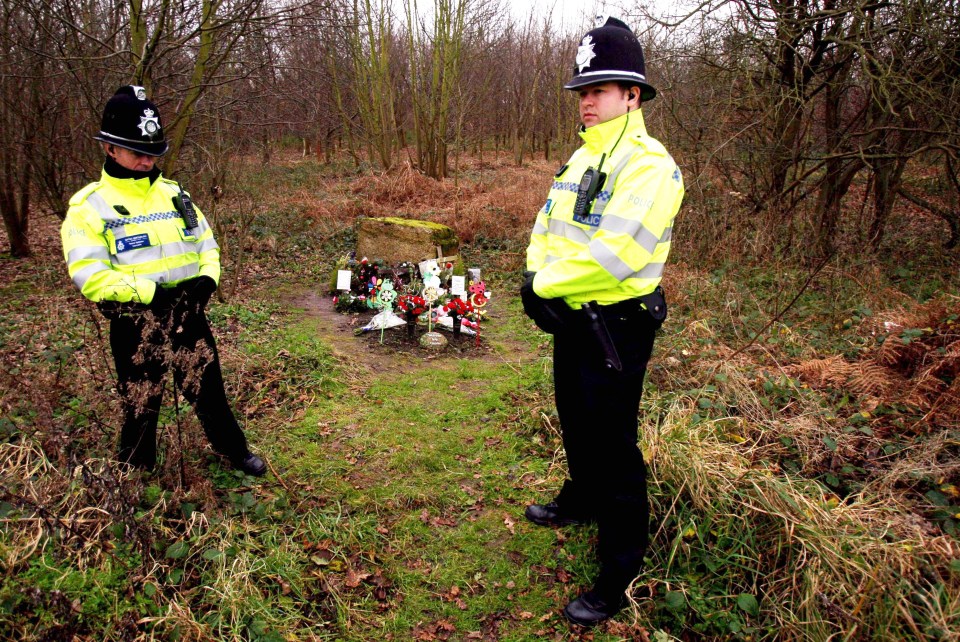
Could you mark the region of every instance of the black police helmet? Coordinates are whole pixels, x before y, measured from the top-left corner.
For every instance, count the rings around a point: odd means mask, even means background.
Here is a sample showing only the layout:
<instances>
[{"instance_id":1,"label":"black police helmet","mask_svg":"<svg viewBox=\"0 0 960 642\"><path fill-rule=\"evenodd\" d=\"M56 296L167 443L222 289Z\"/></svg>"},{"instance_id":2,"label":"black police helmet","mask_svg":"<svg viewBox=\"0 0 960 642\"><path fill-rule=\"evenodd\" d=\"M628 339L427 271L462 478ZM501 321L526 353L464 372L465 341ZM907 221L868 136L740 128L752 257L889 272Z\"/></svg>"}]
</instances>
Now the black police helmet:
<instances>
[{"instance_id":1,"label":"black police helmet","mask_svg":"<svg viewBox=\"0 0 960 642\"><path fill-rule=\"evenodd\" d=\"M577 89L587 85L611 81L622 81L640 86L642 101L648 101L656 97L656 89L647 83L643 51L639 41L627 25L618 19L598 15L597 26L583 37L577 51L573 78L565 85L565 89Z\"/></svg>"},{"instance_id":2,"label":"black police helmet","mask_svg":"<svg viewBox=\"0 0 960 642\"><path fill-rule=\"evenodd\" d=\"M162 156L168 149L157 106L147 98L143 87L128 85L119 88L106 104L103 114L100 130L94 139L143 154L154 156Z\"/></svg>"}]
</instances>

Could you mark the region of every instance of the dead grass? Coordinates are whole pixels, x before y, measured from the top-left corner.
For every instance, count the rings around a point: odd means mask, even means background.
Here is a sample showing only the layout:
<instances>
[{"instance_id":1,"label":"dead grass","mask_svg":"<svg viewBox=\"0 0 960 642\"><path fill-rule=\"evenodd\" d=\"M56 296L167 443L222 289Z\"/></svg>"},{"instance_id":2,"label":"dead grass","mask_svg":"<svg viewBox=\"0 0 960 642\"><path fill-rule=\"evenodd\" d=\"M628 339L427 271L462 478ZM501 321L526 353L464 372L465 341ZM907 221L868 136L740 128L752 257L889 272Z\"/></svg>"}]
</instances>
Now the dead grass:
<instances>
[{"instance_id":1,"label":"dead grass","mask_svg":"<svg viewBox=\"0 0 960 642\"><path fill-rule=\"evenodd\" d=\"M421 174L406 163L387 173L360 177L349 186L350 192L362 199L359 209L377 216L421 217L450 226L462 242L467 243L480 239L506 240L521 244L527 240L537 212L545 199L553 169L545 163L535 162L520 168L497 164L480 176L456 180L449 178L438 181Z\"/></svg>"},{"instance_id":2,"label":"dead grass","mask_svg":"<svg viewBox=\"0 0 960 642\"><path fill-rule=\"evenodd\" d=\"M734 361L700 359L687 366L673 364L684 372L677 380L710 382L718 391L693 390L687 395L669 395L673 400L658 422L646 422L642 439L658 501L657 524L651 549L657 558L646 582L656 591L677 590L670 579L699 567L704 559L735 554L750 571L745 575L722 565L714 576L721 582L730 581L729 592L755 593L775 616L778 640L827 639L841 634L843 639L957 639L960 623L960 584L950 565L960 552L957 540L929 523L904 480L921 473L946 480L957 473L957 459L947 456L940 465L932 463L951 446L941 438L907 454L893 466L879 465L858 493L840 498L814 479L848 461L860 461L864 435L848 435L824 412L818 396L797 394L787 410L761 402L771 394L763 390L756 375L767 368L749 354L739 354ZM721 400L736 413L704 416L703 400ZM687 326L686 335L709 335L708 325L695 320ZM778 463L790 458L799 460L797 473L786 474ZM689 585L687 599L695 609L698 583ZM666 400L652 396L643 403L661 407ZM830 438L838 443L834 452L824 445ZM923 631L939 630L944 637Z\"/></svg>"}]
</instances>

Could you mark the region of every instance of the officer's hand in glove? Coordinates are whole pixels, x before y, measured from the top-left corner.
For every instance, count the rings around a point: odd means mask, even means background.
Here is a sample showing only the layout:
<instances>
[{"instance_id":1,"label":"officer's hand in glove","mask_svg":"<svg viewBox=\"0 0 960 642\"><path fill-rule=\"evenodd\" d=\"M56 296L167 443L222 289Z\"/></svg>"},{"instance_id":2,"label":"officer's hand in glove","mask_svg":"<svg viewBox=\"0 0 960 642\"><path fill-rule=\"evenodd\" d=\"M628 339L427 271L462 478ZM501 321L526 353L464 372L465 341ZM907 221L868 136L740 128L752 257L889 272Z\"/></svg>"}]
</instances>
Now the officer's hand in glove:
<instances>
[{"instance_id":1,"label":"officer's hand in glove","mask_svg":"<svg viewBox=\"0 0 960 642\"><path fill-rule=\"evenodd\" d=\"M541 299L535 292L533 288L533 281L536 273L528 271L524 273L524 281L520 288L520 292L524 313L531 319L536 320L540 306L539 302Z\"/></svg>"},{"instance_id":2,"label":"officer's hand in glove","mask_svg":"<svg viewBox=\"0 0 960 642\"><path fill-rule=\"evenodd\" d=\"M157 316L167 315L172 310L177 298L177 293L171 289L166 289L157 284L153 299L148 305L149 309Z\"/></svg>"},{"instance_id":3,"label":"officer's hand in glove","mask_svg":"<svg viewBox=\"0 0 960 642\"><path fill-rule=\"evenodd\" d=\"M566 313L566 304L560 299L546 299L536 294L533 287L535 272L525 272L525 280L520 289L521 298L525 314L533 320L540 329L547 333L554 334L560 331L563 327L565 322L564 317Z\"/></svg>"},{"instance_id":4,"label":"officer's hand in glove","mask_svg":"<svg viewBox=\"0 0 960 642\"><path fill-rule=\"evenodd\" d=\"M101 301L96 304L99 310L107 319L114 320L119 319L126 316L130 317L141 314L147 310L148 306L135 302Z\"/></svg>"},{"instance_id":5,"label":"officer's hand in glove","mask_svg":"<svg viewBox=\"0 0 960 642\"><path fill-rule=\"evenodd\" d=\"M217 290L217 284L215 280L208 276L204 275L187 282L188 284L187 295L190 303L196 306L198 311L204 309L208 303L212 295Z\"/></svg>"}]
</instances>

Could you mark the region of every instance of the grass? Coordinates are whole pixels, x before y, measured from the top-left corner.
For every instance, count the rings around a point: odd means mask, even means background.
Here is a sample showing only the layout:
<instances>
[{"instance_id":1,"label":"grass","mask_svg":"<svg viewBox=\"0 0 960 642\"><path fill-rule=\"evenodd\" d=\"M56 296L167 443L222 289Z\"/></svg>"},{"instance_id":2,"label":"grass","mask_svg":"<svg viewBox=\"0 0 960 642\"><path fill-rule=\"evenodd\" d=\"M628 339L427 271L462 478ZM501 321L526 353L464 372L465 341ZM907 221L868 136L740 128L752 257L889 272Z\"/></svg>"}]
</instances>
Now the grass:
<instances>
[{"instance_id":1,"label":"grass","mask_svg":"<svg viewBox=\"0 0 960 642\"><path fill-rule=\"evenodd\" d=\"M109 460L119 424L104 323L80 303L57 256L38 255L27 263L0 258L0 408L0 639L192 640L530 640L534 639L951 640L960 636L960 565L955 527L960 469L956 418L802 376L802 365L830 356L861 364L890 340L923 347L946 363L952 335L948 310L929 331L905 321L922 301L955 309L956 270L934 249L890 270L881 262L831 263L813 278L800 263L698 265L681 244L667 279L671 310L649 370L641 413L652 510L651 545L628 610L591 633L566 624L558 610L596 575L596 528L543 529L522 520L525 504L550 498L563 481L564 465L552 395L549 339L524 321L516 297L525 228L533 222L519 191L548 181L554 167L528 167L502 192L476 184L425 186L408 174L333 181L337 173L304 161L250 174L278 196L248 223L222 204L218 212L232 248L245 247L243 264L226 264L237 294L210 307L231 398L254 446L271 463L272 473L260 481L236 473L211 454L191 413L163 412L165 463L152 477L123 473ZM466 358L385 351L312 311L311 293L321 293L334 259L352 246L352 215L371 208L416 211L475 230L463 250L466 264L482 266L495 302L484 338L491 349ZM41 220L35 232L55 239L54 223ZM332 204L344 205L345 218L331 218ZM884 324L898 318L904 327L890 332Z\"/></svg>"}]
</instances>

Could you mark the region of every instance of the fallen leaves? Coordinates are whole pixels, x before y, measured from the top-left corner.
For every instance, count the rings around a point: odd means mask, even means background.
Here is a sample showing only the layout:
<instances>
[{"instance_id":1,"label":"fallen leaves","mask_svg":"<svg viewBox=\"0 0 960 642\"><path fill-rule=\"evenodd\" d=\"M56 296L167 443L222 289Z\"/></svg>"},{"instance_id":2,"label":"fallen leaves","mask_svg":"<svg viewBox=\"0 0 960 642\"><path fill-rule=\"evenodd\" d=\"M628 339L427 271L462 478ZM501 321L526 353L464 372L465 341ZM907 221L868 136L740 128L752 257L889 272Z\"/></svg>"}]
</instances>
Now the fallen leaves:
<instances>
[{"instance_id":1,"label":"fallen leaves","mask_svg":"<svg viewBox=\"0 0 960 642\"><path fill-rule=\"evenodd\" d=\"M428 509L425 508L421 511L420 518L423 523L436 527L442 526L447 527L453 527L457 526L457 521L453 518L437 516L430 516Z\"/></svg>"},{"instance_id":2,"label":"fallen leaves","mask_svg":"<svg viewBox=\"0 0 960 642\"><path fill-rule=\"evenodd\" d=\"M455 631L455 626L446 620L439 620L425 624L419 623L413 628L412 635L414 640L421 641L448 640Z\"/></svg>"},{"instance_id":3,"label":"fallen leaves","mask_svg":"<svg viewBox=\"0 0 960 642\"><path fill-rule=\"evenodd\" d=\"M468 606L461 596L461 589L456 584L443 596L443 600L453 603L461 610L467 610Z\"/></svg>"},{"instance_id":4,"label":"fallen leaves","mask_svg":"<svg viewBox=\"0 0 960 642\"><path fill-rule=\"evenodd\" d=\"M372 551L362 555L358 553L347 557L338 554L334 549L334 542L328 538L317 542L304 540L303 547L311 562L318 567L313 573L321 578L332 588L358 589L364 586L370 586L373 597L381 603L388 601L393 586L392 582L384 576L381 569L368 570L366 563L376 557Z\"/></svg>"}]
</instances>

